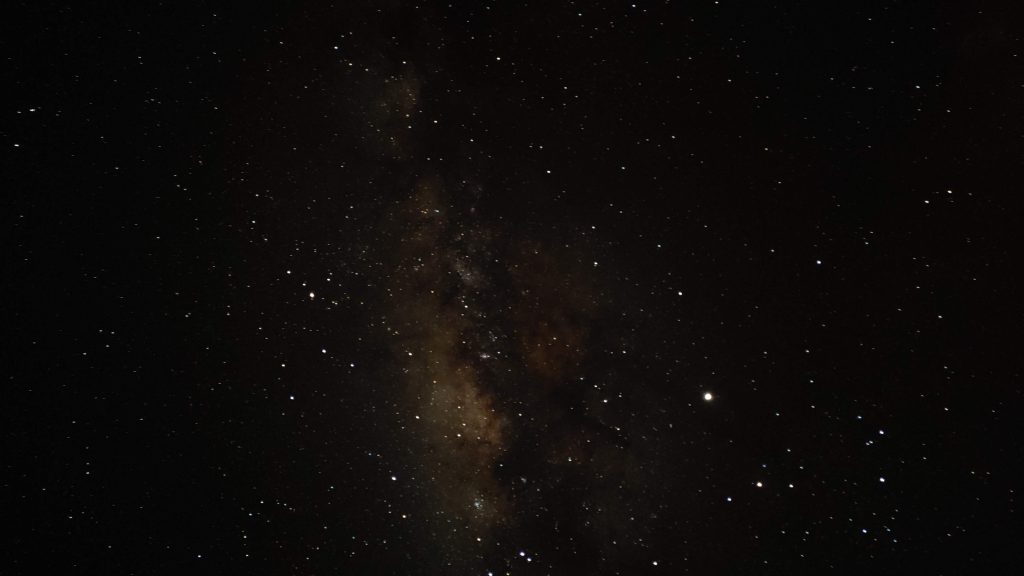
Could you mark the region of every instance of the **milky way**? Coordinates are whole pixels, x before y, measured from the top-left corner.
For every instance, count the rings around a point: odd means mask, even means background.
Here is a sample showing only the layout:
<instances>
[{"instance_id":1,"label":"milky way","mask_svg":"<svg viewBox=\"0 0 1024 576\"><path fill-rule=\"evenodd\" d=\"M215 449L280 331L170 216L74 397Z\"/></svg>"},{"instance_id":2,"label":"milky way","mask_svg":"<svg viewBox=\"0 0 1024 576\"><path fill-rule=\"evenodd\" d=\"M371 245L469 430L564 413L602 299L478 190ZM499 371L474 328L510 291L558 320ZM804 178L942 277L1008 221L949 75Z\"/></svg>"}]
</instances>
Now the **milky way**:
<instances>
[{"instance_id":1,"label":"milky way","mask_svg":"<svg viewBox=\"0 0 1024 576\"><path fill-rule=\"evenodd\" d=\"M496 336L487 333L488 318L477 292L486 287L472 255L460 253L453 243L461 236L472 233L455 230L449 216L451 208L441 203L441 184L435 179L423 178L418 181L410 199L398 206L396 215L398 254L389 294L394 308L390 315L394 323L394 353L400 366L409 410L415 411L413 432L424 439L422 462L440 506L451 514L453 523L485 527L498 520L508 498L492 475L505 438L506 416L496 405L485 361L501 354Z\"/></svg>"},{"instance_id":2,"label":"milky way","mask_svg":"<svg viewBox=\"0 0 1024 576\"><path fill-rule=\"evenodd\" d=\"M4 224L4 460L0 509L13 528L0 554L0 570L14 574L314 574L526 576L684 574L999 574L1022 563L1020 317L1020 218L1021 86L1019 6L1011 2L435 2L301 0L212 7L210 3L8 2L5 29Z\"/></svg>"},{"instance_id":3,"label":"milky way","mask_svg":"<svg viewBox=\"0 0 1024 576\"><path fill-rule=\"evenodd\" d=\"M585 234L576 236L575 245L529 238L480 214L472 190L447 190L440 176L417 176L406 199L395 203L382 224L394 245L386 300L381 305L413 445L419 446L413 460L428 501L433 528L428 538L443 548L449 561L463 567L502 561L515 553L517 534L537 528L573 536L567 541L588 546L614 539L617 517L643 512L645 498L631 489L634 482L656 468L656 461L642 462L644 450L631 449L630 424L617 408L627 399L640 404L651 401L639 383L622 381L615 373L602 370L602 358L625 356L629 338L606 327L613 296L599 266L581 256L590 251Z\"/></svg>"}]
</instances>

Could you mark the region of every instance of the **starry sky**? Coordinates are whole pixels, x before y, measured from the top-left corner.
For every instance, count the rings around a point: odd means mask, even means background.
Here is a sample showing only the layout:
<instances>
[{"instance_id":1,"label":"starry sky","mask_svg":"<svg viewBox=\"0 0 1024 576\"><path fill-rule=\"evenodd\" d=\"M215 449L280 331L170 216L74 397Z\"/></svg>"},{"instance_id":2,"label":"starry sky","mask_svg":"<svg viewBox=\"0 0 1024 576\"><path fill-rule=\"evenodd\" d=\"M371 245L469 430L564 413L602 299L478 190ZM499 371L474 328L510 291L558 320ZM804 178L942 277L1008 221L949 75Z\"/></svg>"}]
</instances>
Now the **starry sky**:
<instances>
[{"instance_id":1,"label":"starry sky","mask_svg":"<svg viewBox=\"0 0 1024 576\"><path fill-rule=\"evenodd\" d=\"M4 17L3 204L3 388L0 512L12 533L0 554L4 574L465 574L1001 574L1024 561L1024 524L1017 499L1022 480L1021 304L1018 287L1024 85L1020 20L1010 2L741 2L736 0L573 2L377 2L212 3L204 2L15 3Z\"/></svg>"}]
</instances>

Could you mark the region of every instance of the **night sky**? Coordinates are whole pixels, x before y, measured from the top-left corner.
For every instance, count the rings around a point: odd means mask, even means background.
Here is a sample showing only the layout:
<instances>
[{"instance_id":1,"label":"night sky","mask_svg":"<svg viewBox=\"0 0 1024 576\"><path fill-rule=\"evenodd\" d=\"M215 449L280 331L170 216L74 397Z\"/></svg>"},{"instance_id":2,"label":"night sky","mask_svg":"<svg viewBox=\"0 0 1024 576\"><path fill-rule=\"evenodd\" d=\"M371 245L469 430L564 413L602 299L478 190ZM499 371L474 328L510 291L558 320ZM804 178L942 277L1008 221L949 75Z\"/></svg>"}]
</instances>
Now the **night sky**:
<instances>
[{"instance_id":1,"label":"night sky","mask_svg":"<svg viewBox=\"0 0 1024 576\"><path fill-rule=\"evenodd\" d=\"M0 510L8 535L0 550L1 574L593 575L598 574L1010 574L1024 562L1022 336L1020 185L1024 163L1024 58L1020 16L1011 2L742 2L738 0L582 2L379 2L210 3L206 2L13 3L3 15L2 230L3 387Z\"/></svg>"}]
</instances>

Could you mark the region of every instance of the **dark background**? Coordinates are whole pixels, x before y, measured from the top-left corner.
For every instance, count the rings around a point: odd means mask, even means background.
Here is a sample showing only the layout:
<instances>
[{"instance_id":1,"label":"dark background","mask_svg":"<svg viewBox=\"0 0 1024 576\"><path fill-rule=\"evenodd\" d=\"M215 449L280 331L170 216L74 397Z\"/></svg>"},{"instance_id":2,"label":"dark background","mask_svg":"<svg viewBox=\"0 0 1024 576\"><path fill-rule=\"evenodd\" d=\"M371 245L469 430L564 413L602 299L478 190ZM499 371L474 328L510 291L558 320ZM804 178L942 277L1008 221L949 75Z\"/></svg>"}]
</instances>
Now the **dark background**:
<instances>
[{"instance_id":1,"label":"dark background","mask_svg":"<svg viewBox=\"0 0 1024 576\"><path fill-rule=\"evenodd\" d=\"M278 5L187 3L18 3L5 9L2 40L6 101L0 135L3 152L3 438L0 513L9 535L0 558L0 573L217 573L328 574L484 573L977 574L1020 565L1024 531L1017 501L1021 480L1020 301L1017 286L1024 91L1019 15L1009 2L637 2L290 3ZM581 375L605 375L623 407L598 419L619 422L621 436L598 441L629 454L615 469L629 488L595 482L589 469L557 475L534 455L551 436L586 426L544 400L532 400L545 425L517 424L505 464L538 477L546 496L514 500L491 547L452 543L421 521L438 507L397 414L407 409L396 356L381 331L399 226L390 216L428 171L446 186L445 203L499 243L536 245L557 255L552 275L572 291L585 277L604 310L578 320L592 350L577 368ZM417 85L410 118L380 115L382 107L403 105L384 80L400 76ZM605 508L602 528L583 518L583 506ZM493 261L481 266L494 279L508 271Z\"/></svg>"}]
</instances>

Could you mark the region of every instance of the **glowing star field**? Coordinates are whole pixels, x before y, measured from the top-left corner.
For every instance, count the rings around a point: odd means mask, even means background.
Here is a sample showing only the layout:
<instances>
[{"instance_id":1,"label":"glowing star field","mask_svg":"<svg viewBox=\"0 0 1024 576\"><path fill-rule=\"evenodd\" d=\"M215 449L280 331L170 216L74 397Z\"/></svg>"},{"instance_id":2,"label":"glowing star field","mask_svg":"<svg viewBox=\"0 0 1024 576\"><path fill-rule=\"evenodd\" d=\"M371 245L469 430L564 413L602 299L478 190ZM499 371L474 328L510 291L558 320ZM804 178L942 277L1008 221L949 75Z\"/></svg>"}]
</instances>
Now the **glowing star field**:
<instances>
[{"instance_id":1,"label":"glowing star field","mask_svg":"<svg viewBox=\"0 0 1024 576\"><path fill-rule=\"evenodd\" d=\"M755 574L1009 574L1023 562L1020 330L1020 167L1023 127L1020 7L1008 2L871 3L694 1L608 2L377 2L16 4L6 9L3 220L3 458L0 511L10 534L0 553L0 574L161 574L596 576Z\"/></svg>"}]
</instances>

